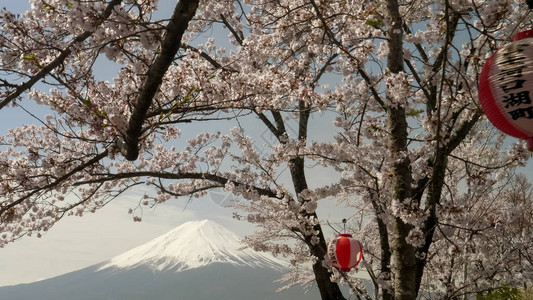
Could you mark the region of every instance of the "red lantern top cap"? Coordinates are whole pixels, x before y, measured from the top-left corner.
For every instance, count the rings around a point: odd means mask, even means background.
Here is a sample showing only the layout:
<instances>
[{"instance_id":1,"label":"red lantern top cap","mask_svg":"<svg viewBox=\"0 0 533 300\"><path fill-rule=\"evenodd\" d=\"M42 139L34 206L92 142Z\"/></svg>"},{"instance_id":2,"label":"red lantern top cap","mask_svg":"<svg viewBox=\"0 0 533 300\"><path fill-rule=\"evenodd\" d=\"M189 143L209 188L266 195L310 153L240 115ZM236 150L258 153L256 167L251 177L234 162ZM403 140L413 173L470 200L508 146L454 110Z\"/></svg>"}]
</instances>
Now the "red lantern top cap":
<instances>
[{"instance_id":1,"label":"red lantern top cap","mask_svg":"<svg viewBox=\"0 0 533 300\"><path fill-rule=\"evenodd\" d=\"M525 30L527 31L522 31L517 33L517 34L513 36L513 42L517 41L522 39L529 38L533 37L533 30Z\"/></svg>"},{"instance_id":2,"label":"red lantern top cap","mask_svg":"<svg viewBox=\"0 0 533 300\"><path fill-rule=\"evenodd\" d=\"M338 234L339 237L350 237L351 239L352 235L350 234Z\"/></svg>"}]
</instances>

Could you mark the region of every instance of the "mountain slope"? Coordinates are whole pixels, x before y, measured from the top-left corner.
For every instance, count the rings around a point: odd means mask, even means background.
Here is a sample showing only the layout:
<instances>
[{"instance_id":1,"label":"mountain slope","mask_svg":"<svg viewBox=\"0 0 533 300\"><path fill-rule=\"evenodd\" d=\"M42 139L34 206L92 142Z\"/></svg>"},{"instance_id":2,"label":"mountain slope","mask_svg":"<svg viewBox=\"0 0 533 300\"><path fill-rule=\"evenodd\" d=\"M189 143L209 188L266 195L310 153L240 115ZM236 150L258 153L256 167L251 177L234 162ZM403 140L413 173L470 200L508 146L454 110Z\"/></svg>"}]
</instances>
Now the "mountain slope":
<instances>
[{"instance_id":1,"label":"mountain slope","mask_svg":"<svg viewBox=\"0 0 533 300\"><path fill-rule=\"evenodd\" d=\"M95 266L46 280L34 283L7 287L0 287L0 300L98 300L102 299L111 300L174 300L178 299L189 300L222 299L243 300L253 299L262 300L292 299L290 300L319 299L317 291L308 295L300 288L293 288L280 292L274 292L280 286L274 282L283 273L270 269L260 269L244 266L236 266L229 264L215 263L208 266L179 272L167 271L154 272L150 269L139 267L126 270L112 271L96 271L99 266Z\"/></svg>"},{"instance_id":2,"label":"mountain slope","mask_svg":"<svg viewBox=\"0 0 533 300\"><path fill-rule=\"evenodd\" d=\"M304 293L303 289L297 287L277 293L276 289L281 286L274 281L280 278L284 271L285 262L270 255L249 250L240 250L241 244L238 236L212 221L187 222L167 233L143 245L126 252L100 264L53 278L33 283L4 287L0 287L0 300L93 300L97 299L118 300L173 300L180 299L189 300L222 299L242 300L247 299L269 300L282 299L300 300L307 299L319 299L318 291L314 290L311 294Z\"/></svg>"},{"instance_id":3,"label":"mountain slope","mask_svg":"<svg viewBox=\"0 0 533 300\"><path fill-rule=\"evenodd\" d=\"M282 270L287 263L268 254L253 251L249 249L240 250L243 246L239 237L227 229L212 221L204 220L187 222L171 231L145 244L124 253L112 259L101 268L130 268L142 265L158 271L166 270L181 271L205 266L216 262L232 264L238 266L267 267Z\"/></svg>"}]
</instances>

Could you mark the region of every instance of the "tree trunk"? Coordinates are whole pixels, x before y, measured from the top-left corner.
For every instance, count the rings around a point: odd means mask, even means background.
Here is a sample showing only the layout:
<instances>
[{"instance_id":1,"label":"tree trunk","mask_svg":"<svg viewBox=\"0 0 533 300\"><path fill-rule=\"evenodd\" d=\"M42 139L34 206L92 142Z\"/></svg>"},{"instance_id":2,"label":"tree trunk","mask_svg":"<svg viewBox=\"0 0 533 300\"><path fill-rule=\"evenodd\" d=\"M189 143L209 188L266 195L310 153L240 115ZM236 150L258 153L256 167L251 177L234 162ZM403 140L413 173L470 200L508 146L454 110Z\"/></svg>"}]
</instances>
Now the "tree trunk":
<instances>
[{"instance_id":1,"label":"tree trunk","mask_svg":"<svg viewBox=\"0 0 533 300\"><path fill-rule=\"evenodd\" d=\"M311 254L319 259L313 264L313 270L316 282L323 300L345 300L345 299L337 283L331 281L330 276L332 275L327 268L322 265L323 260L326 254L327 244L320 224L316 224L313 229L318 232L317 236L319 240L319 244L313 244L311 240L312 236L306 236L306 243L310 250ZM292 180L297 194L308 188L305 175L304 167L304 159L301 157L297 157L291 160L291 168L290 166ZM307 217L318 218L316 213L311 213L301 212ZM300 202L307 201L304 199L299 199Z\"/></svg>"},{"instance_id":2,"label":"tree trunk","mask_svg":"<svg viewBox=\"0 0 533 300\"><path fill-rule=\"evenodd\" d=\"M376 201L372 201L373 208L376 213L376 218L378 226L380 242L381 252L381 264L380 271L390 275L391 271L391 250L389 240L389 235L386 223L382 219L383 210L381 209ZM394 300L393 296L392 291L387 289L383 289L382 300ZM378 294L378 286L376 282L374 282L376 290L375 292L377 300Z\"/></svg>"},{"instance_id":3,"label":"tree trunk","mask_svg":"<svg viewBox=\"0 0 533 300\"><path fill-rule=\"evenodd\" d=\"M412 228L412 225L406 224L400 219L396 218L394 222L394 227L392 244L393 252L393 273L395 277L394 280L394 300L412 300L416 299L417 293L417 268L416 249L411 245L407 243L406 238Z\"/></svg>"},{"instance_id":4,"label":"tree trunk","mask_svg":"<svg viewBox=\"0 0 533 300\"><path fill-rule=\"evenodd\" d=\"M393 199L401 204L411 200L412 195L410 161L407 155L408 151L407 146L407 120L403 104L391 105L387 109L389 135L388 144L393 162L392 167L394 182ZM411 245L406 240L413 226L404 222L398 215L393 222L393 229L391 241L392 259L392 271L394 279L394 300L415 300L417 295L417 264L416 249ZM403 21L399 12L399 4L397 0L387 0L387 13L388 25L386 29L389 48L387 63L388 71L394 75L404 71L403 64L403 34L402 25ZM394 96L387 90L388 103L394 103Z\"/></svg>"},{"instance_id":5,"label":"tree trunk","mask_svg":"<svg viewBox=\"0 0 533 300\"><path fill-rule=\"evenodd\" d=\"M316 245L312 241L312 235L306 235L306 243L310 250L311 255L318 257L317 261L313 265L313 270L316 282L323 300L346 300L337 283L330 281L331 274L327 268L323 266L322 262L326 255L327 244L320 224L316 224L312 229L319 233L317 235L319 241ZM309 200L300 198L299 194L308 188L305 172L305 166L303 157L298 156L290 160L290 169L291 177L295 191L298 196L298 200L301 204ZM298 135L298 140L303 141L307 140L307 128L309 119L310 111L302 100L299 104L300 115ZM316 212L309 213L301 210L301 214L308 218L318 219ZM282 132L287 133L278 113L277 123Z\"/></svg>"}]
</instances>

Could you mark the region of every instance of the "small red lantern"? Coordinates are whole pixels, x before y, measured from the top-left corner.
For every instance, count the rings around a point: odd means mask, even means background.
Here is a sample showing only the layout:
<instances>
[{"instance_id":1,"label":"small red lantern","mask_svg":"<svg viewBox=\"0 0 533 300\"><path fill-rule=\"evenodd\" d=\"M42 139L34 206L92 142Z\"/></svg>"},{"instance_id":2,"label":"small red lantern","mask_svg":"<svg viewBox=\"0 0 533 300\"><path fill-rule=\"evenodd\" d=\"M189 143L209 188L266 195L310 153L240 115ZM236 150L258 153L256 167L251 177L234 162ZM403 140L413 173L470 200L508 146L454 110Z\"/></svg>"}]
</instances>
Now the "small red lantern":
<instances>
[{"instance_id":1,"label":"small red lantern","mask_svg":"<svg viewBox=\"0 0 533 300\"><path fill-rule=\"evenodd\" d=\"M501 131L507 134L528 141L528 150L533 151L533 103L532 99L533 93L529 93L533 90L533 37L533 30L519 32L510 43L497 50L487 61L483 67L478 88L480 101L482 108L490 122Z\"/></svg>"},{"instance_id":2,"label":"small red lantern","mask_svg":"<svg viewBox=\"0 0 533 300\"><path fill-rule=\"evenodd\" d=\"M363 255L362 246L360 242L352 238L352 234L338 234L338 236L328 244L327 256L333 266L337 267L342 272L348 272L352 268L358 265L361 260Z\"/></svg>"}]
</instances>

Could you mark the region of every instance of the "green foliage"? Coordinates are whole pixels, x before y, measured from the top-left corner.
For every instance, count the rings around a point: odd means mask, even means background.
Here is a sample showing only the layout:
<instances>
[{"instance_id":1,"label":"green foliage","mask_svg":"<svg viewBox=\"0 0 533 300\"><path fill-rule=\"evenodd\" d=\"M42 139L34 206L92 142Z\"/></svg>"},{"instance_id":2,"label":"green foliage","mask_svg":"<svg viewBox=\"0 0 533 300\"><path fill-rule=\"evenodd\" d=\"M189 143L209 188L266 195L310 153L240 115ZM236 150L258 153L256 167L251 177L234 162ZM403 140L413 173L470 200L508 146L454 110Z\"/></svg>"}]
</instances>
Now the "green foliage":
<instances>
[{"instance_id":1,"label":"green foliage","mask_svg":"<svg viewBox=\"0 0 533 300\"><path fill-rule=\"evenodd\" d=\"M92 103L90 97L88 97L86 98L81 100L83 104L89 107L93 106L92 105Z\"/></svg>"},{"instance_id":2,"label":"green foliage","mask_svg":"<svg viewBox=\"0 0 533 300\"><path fill-rule=\"evenodd\" d=\"M522 296L521 290L517 288L513 288L508 286L503 286L499 288L488 293L483 295L479 295L479 293L476 297L476 300L520 300L524 299Z\"/></svg>"},{"instance_id":3,"label":"green foliage","mask_svg":"<svg viewBox=\"0 0 533 300\"><path fill-rule=\"evenodd\" d=\"M407 113L406 111L406 115L411 116L415 116L419 115L419 114L424 112L424 109L417 109L411 108Z\"/></svg>"},{"instance_id":4,"label":"green foliage","mask_svg":"<svg viewBox=\"0 0 533 300\"><path fill-rule=\"evenodd\" d=\"M377 29L381 28L385 25L384 24L381 20L375 20L370 19L366 20L365 24L373 27Z\"/></svg>"},{"instance_id":5,"label":"green foliage","mask_svg":"<svg viewBox=\"0 0 533 300\"><path fill-rule=\"evenodd\" d=\"M24 61L25 60L37 60L37 58L35 54L34 53L30 53L23 56Z\"/></svg>"}]
</instances>

